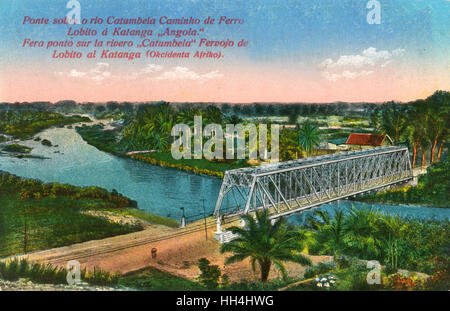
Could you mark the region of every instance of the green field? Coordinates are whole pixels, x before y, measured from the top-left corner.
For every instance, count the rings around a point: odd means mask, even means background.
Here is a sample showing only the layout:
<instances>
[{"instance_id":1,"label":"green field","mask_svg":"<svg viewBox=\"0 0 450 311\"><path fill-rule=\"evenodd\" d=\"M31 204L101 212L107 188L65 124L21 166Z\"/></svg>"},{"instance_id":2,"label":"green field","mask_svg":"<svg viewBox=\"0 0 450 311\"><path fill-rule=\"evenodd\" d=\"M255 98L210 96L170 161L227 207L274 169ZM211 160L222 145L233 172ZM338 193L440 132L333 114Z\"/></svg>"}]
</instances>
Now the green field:
<instances>
[{"instance_id":1,"label":"green field","mask_svg":"<svg viewBox=\"0 0 450 311\"><path fill-rule=\"evenodd\" d=\"M84 211L99 209L118 210L134 205L133 201L116 193L110 193L104 189L96 187L79 187L57 183L45 184L38 180L26 179L4 172L0 172L0 257L23 253L35 250L51 248L138 231L142 229L142 225L128 225L112 223L105 219L80 213Z\"/></svg>"},{"instance_id":2,"label":"green field","mask_svg":"<svg viewBox=\"0 0 450 311\"><path fill-rule=\"evenodd\" d=\"M99 239L141 230L140 226L131 226L112 223L104 219L79 213L80 211L108 207L108 203L100 199L76 199L68 197L46 197L39 200L31 199L21 201L20 194L8 194L1 192L0 197L0 257L23 253L37 250L63 246L95 239Z\"/></svg>"}]
</instances>

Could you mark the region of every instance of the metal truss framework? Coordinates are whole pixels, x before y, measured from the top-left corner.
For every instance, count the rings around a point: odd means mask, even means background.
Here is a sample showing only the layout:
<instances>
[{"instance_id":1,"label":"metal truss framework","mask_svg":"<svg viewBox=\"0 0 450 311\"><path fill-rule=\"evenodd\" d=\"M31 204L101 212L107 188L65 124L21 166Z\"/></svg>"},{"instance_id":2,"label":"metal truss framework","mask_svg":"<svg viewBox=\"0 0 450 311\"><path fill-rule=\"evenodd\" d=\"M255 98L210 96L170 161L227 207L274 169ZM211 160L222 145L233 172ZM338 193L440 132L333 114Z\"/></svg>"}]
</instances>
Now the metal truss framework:
<instances>
[{"instance_id":1,"label":"metal truss framework","mask_svg":"<svg viewBox=\"0 0 450 311\"><path fill-rule=\"evenodd\" d=\"M358 194L371 191L394 184L407 181L414 178L407 147L390 147L380 147L349 152L342 152L330 155L312 157L298 160L265 165L257 167L232 170L226 172L222 184L214 212L214 216L227 215L246 214L262 208L270 208L271 218L275 218L298 212L319 205ZM222 206L225 198L236 203L235 207L232 212L226 211Z\"/></svg>"}]
</instances>

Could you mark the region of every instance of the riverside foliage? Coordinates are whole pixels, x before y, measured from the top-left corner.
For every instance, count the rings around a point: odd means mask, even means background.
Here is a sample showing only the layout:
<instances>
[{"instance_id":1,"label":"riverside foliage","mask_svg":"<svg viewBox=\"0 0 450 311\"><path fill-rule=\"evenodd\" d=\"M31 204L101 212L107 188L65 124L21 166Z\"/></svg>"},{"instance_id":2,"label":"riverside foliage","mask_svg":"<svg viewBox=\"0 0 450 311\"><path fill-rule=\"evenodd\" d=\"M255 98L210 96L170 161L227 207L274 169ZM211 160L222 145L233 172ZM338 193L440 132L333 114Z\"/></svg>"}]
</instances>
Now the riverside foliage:
<instances>
[{"instance_id":1,"label":"riverside foliage","mask_svg":"<svg viewBox=\"0 0 450 311\"><path fill-rule=\"evenodd\" d=\"M21 178L5 172L0 172L0 257L29 252L29 251L56 247L133 232L143 229L140 225L132 225L113 223L105 219L81 213L87 210L106 209L113 210L135 205L133 201L115 192L111 193L104 189L97 187L77 187L69 185L56 183L44 183L38 180Z\"/></svg>"},{"instance_id":2,"label":"riverside foliage","mask_svg":"<svg viewBox=\"0 0 450 311\"><path fill-rule=\"evenodd\" d=\"M63 116L62 114L49 112L36 112L27 110L25 111L12 111L0 112L0 133L7 134L17 138L26 139L43 130L52 126L58 126L76 123L79 122L90 122L90 119L86 117L76 116Z\"/></svg>"},{"instance_id":3,"label":"riverside foliage","mask_svg":"<svg viewBox=\"0 0 450 311\"><path fill-rule=\"evenodd\" d=\"M450 162L447 157L446 159L439 162L435 163L427 169L427 174L420 176L416 187L408 186L400 188L390 189L379 192L375 194L367 195L361 198L358 198L358 201L396 203L433 205L431 206L450 208L450 202L449 198L450 190Z\"/></svg>"}]
</instances>

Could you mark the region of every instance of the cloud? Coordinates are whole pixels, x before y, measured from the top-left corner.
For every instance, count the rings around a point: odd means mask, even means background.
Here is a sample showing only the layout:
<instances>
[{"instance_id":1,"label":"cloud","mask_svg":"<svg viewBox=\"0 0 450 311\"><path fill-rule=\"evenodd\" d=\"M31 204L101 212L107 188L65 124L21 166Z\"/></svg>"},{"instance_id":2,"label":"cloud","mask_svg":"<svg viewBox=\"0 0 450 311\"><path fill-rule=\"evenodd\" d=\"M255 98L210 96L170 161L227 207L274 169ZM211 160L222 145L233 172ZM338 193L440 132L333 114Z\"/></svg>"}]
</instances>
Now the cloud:
<instances>
[{"instance_id":1,"label":"cloud","mask_svg":"<svg viewBox=\"0 0 450 311\"><path fill-rule=\"evenodd\" d=\"M354 79L358 77L366 76L370 75L374 73L374 71L367 71L365 70L357 72L351 71L346 70L339 74L335 73L331 73L327 71L322 72L322 76L328 80L331 81L336 81L341 78Z\"/></svg>"},{"instance_id":2,"label":"cloud","mask_svg":"<svg viewBox=\"0 0 450 311\"><path fill-rule=\"evenodd\" d=\"M80 78L80 77L84 77L87 73L88 72L82 72L75 70L77 69L72 69L68 74L69 77Z\"/></svg>"},{"instance_id":3,"label":"cloud","mask_svg":"<svg viewBox=\"0 0 450 311\"><path fill-rule=\"evenodd\" d=\"M335 81L341 78L352 79L369 75L373 73L375 68L383 68L392 63L394 58L402 56L406 53L405 49L398 48L391 52L387 50L382 50L378 51L375 47L369 47L361 52L360 54L354 55L341 55L335 62L332 58L327 58L319 64L319 68L322 69L322 76L328 80Z\"/></svg>"},{"instance_id":4,"label":"cloud","mask_svg":"<svg viewBox=\"0 0 450 311\"><path fill-rule=\"evenodd\" d=\"M163 68L163 66L154 64L147 64L142 70L142 72L147 74L161 71Z\"/></svg>"},{"instance_id":5,"label":"cloud","mask_svg":"<svg viewBox=\"0 0 450 311\"><path fill-rule=\"evenodd\" d=\"M59 76L78 79L79 78L83 78L90 79L98 83L111 76L111 72L107 71L110 65L107 63L100 62L95 65L95 67L87 71L79 71L76 69L72 69L68 72L67 73L63 72L55 72L56 75Z\"/></svg>"},{"instance_id":6,"label":"cloud","mask_svg":"<svg viewBox=\"0 0 450 311\"><path fill-rule=\"evenodd\" d=\"M153 73L159 72L163 70L163 66L155 64L150 63L148 64L147 64L138 71L136 71L130 74L121 75L117 75L111 76L114 78L118 79L133 80L147 76Z\"/></svg>"},{"instance_id":7,"label":"cloud","mask_svg":"<svg viewBox=\"0 0 450 311\"><path fill-rule=\"evenodd\" d=\"M208 73L202 74L197 73L185 67L178 66L172 69L174 70L164 72L159 76L154 79L159 80L192 80L196 81L203 82L207 80L216 79L223 77L223 75L218 71L212 71Z\"/></svg>"}]
</instances>

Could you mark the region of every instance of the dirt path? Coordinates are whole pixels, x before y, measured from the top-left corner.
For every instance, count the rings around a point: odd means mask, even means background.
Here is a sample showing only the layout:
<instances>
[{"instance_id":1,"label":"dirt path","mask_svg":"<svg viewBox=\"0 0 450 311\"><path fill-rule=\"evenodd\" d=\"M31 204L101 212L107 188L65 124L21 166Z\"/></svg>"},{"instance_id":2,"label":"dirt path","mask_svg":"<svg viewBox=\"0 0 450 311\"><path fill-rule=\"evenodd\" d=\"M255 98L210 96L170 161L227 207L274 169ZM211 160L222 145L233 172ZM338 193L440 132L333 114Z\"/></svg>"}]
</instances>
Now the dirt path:
<instances>
[{"instance_id":1,"label":"dirt path","mask_svg":"<svg viewBox=\"0 0 450 311\"><path fill-rule=\"evenodd\" d=\"M253 273L248 261L225 266L225 258L231 254L220 254L220 245L214 238L215 226L208 229L208 240L206 240L204 230L177 236L167 239L156 241L149 241L160 237L189 231L190 226L183 230L170 228L159 225L150 225L145 230L138 232L109 238L101 240L90 241L69 246L35 252L21 256L33 261L49 263L56 265L65 266L69 260L78 260L82 266L90 270L95 267L114 272L126 273L151 266L176 275L191 279L195 279L200 273L197 267L198 260L203 257L220 266L223 272L227 274L232 281L249 280L255 280L259 277ZM287 266L290 276L296 276L304 272L305 267L289 262ZM328 256L311 256L314 263L330 260ZM155 247L157 251L157 258L152 258L151 251ZM270 277L280 277L274 269Z\"/></svg>"}]
</instances>

